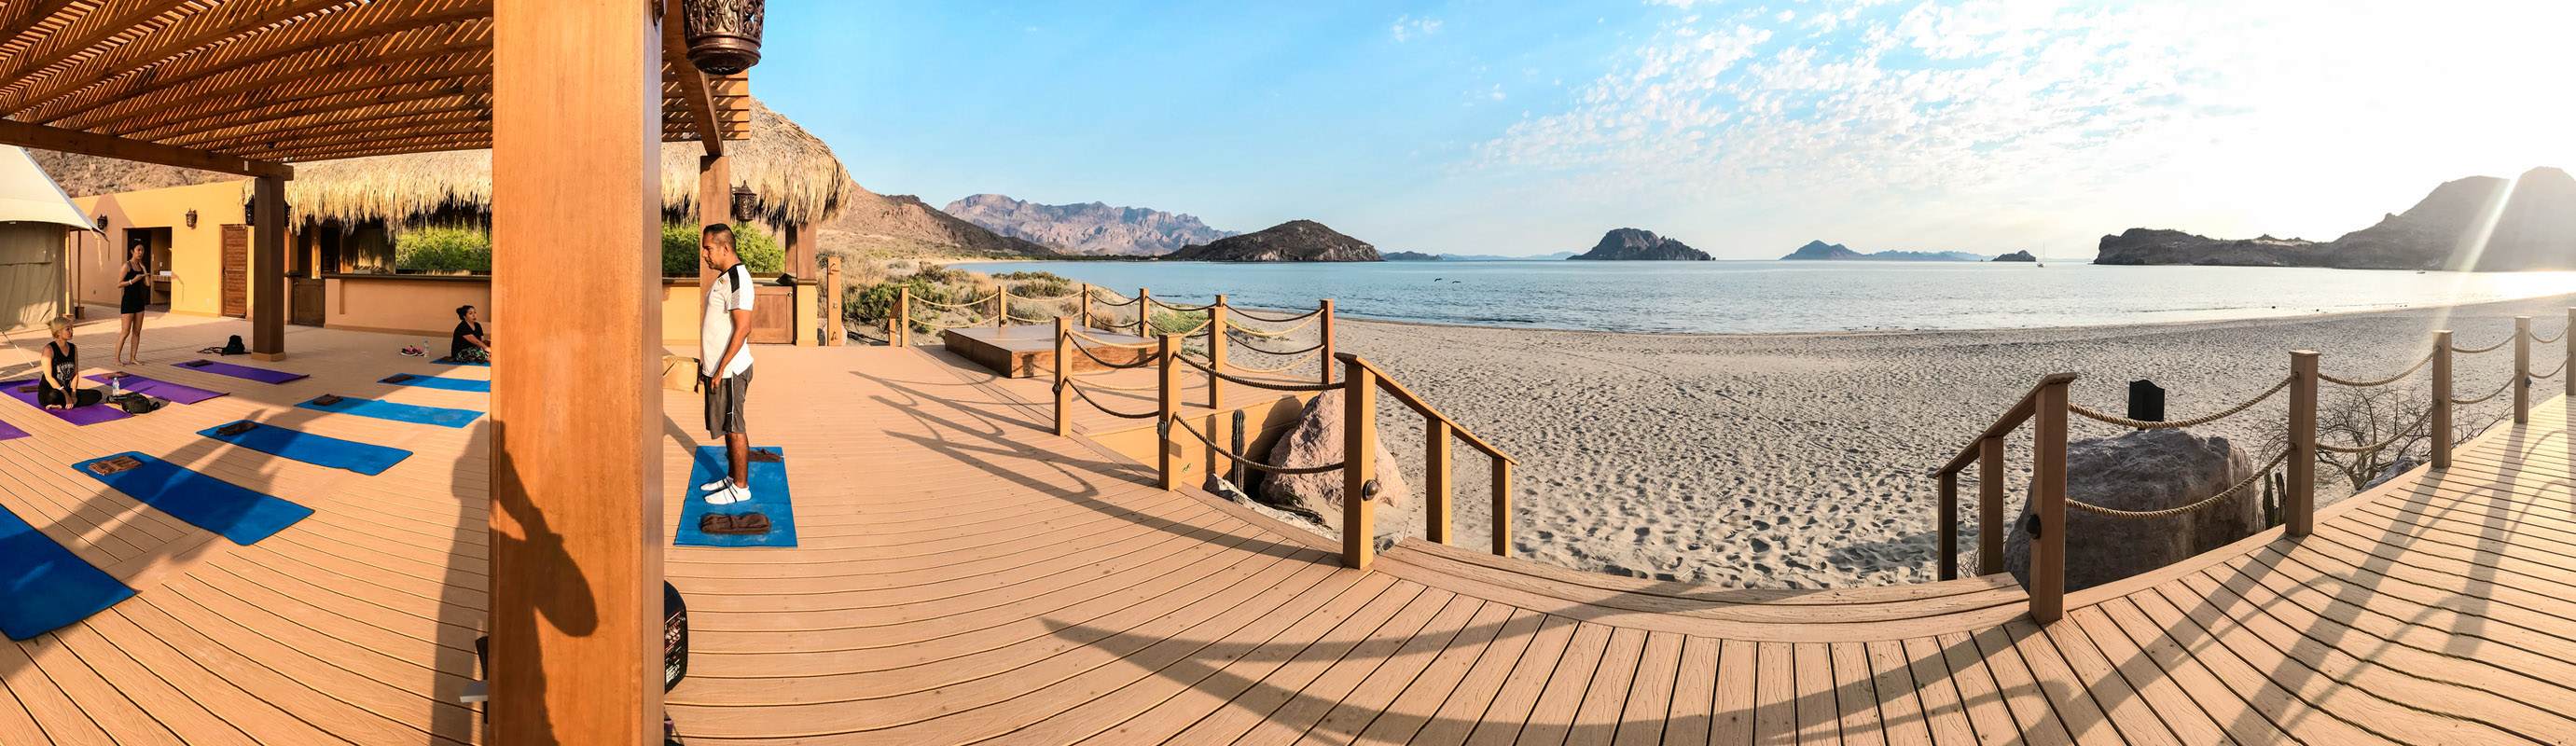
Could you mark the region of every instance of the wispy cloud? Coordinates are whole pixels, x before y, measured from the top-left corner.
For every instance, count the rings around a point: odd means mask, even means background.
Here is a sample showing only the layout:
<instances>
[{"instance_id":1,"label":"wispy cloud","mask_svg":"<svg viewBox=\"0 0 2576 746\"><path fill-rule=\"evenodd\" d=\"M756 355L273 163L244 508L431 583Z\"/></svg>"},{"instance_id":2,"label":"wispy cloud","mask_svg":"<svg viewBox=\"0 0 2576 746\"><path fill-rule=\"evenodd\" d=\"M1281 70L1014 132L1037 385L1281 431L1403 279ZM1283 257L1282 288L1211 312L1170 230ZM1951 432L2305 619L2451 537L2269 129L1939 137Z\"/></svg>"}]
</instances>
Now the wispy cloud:
<instances>
[{"instance_id":1,"label":"wispy cloud","mask_svg":"<svg viewBox=\"0 0 2576 746\"><path fill-rule=\"evenodd\" d=\"M1415 18L1407 14L1396 19L1391 26L1391 34L1394 40L1400 43L1408 41L1414 37L1427 36L1438 33L1442 24L1440 20L1429 18Z\"/></svg>"}]
</instances>

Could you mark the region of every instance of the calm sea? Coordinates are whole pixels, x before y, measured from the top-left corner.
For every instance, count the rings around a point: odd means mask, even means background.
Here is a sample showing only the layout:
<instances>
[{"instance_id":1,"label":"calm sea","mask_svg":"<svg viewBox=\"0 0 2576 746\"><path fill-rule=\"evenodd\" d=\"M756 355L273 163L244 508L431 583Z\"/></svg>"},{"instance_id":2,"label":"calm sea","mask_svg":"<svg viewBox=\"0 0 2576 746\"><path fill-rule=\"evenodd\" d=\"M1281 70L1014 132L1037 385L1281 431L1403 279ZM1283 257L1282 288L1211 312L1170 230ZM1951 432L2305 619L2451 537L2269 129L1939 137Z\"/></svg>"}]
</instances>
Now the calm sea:
<instances>
[{"instance_id":1,"label":"calm sea","mask_svg":"<svg viewBox=\"0 0 2576 746\"><path fill-rule=\"evenodd\" d=\"M2004 263L1711 261L1705 262L1440 261L1432 262L1254 264L1129 262L1029 262L968 265L978 271L1040 270L1130 293L1141 287L1175 303L1204 303L1221 291L1236 306L1289 309L1314 307L1318 298L1335 298L1340 315L1430 323L1635 332L1752 333L2078 326L2270 317L2509 299L2576 292L2576 273L2462 273L2281 268Z\"/></svg>"}]
</instances>

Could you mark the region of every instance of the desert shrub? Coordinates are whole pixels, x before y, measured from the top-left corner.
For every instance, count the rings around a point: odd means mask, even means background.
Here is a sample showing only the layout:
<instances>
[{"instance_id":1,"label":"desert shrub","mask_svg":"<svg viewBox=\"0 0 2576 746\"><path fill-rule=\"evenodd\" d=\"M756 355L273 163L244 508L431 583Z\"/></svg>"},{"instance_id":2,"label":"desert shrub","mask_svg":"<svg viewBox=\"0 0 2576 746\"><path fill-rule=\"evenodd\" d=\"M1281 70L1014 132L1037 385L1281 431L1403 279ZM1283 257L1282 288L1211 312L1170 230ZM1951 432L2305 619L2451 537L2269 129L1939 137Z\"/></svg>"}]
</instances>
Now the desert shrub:
<instances>
[{"instance_id":1,"label":"desert shrub","mask_svg":"<svg viewBox=\"0 0 2576 746\"><path fill-rule=\"evenodd\" d=\"M1052 273L1043 271L1015 271L992 275L996 279L1010 281L1044 281L1059 284L1064 284L1070 282L1068 279Z\"/></svg>"},{"instance_id":2,"label":"desert shrub","mask_svg":"<svg viewBox=\"0 0 2576 746\"><path fill-rule=\"evenodd\" d=\"M665 275L694 275L699 267L699 253L702 230L700 226L684 223L665 223L662 232L662 268ZM736 223L731 226L734 233L736 250L750 270L756 273L776 273L784 270L784 248L776 239L757 226L749 223Z\"/></svg>"},{"instance_id":3,"label":"desert shrub","mask_svg":"<svg viewBox=\"0 0 2576 746\"><path fill-rule=\"evenodd\" d=\"M434 226L408 230L395 237L395 264L398 271L439 272L491 272L491 245L489 233L477 228L457 226Z\"/></svg>"}]
</instances>

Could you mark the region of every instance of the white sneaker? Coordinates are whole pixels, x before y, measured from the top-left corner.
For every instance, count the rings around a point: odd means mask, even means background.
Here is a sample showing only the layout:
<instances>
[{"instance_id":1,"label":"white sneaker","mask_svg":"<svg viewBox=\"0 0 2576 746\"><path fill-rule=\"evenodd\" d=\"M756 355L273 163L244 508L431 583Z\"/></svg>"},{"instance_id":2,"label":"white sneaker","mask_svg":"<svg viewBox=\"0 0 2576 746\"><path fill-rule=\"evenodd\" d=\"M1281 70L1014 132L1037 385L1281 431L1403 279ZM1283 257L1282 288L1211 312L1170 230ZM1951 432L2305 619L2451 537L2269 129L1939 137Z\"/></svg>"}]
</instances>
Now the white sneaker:
<instances>
[{"instance_id":1,"label":"white sneaker","mask_svg":"<svg viewBox=\"0 0 2576 746\"><path fill-rule=\"evenodd\" d=\"M727 504L745 502L752 500L751 492L747 486L736 485L728 488L727 493L730 497Z\"/></svg>"},{"instance_id":2,"label":"white sneaker","mask_svg":"<svg viewBox=\"0 0 2576 746\"><path fill-rule=\"evenodd\" d=\"M702 493L712 493L725 488L730 485L730 477L726 476L712 482L699 485L697 489Z\"/></svg>"}]
</instances>

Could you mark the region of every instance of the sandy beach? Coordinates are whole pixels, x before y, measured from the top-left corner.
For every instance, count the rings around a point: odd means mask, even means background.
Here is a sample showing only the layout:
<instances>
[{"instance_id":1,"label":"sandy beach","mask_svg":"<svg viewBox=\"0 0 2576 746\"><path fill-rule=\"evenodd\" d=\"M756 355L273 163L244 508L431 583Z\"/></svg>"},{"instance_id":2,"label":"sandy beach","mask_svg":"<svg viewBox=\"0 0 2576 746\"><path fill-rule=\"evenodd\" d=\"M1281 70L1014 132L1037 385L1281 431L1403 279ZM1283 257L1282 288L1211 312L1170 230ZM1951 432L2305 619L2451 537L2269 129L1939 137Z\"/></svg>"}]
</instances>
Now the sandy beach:
<instances>
[{"instance_id":1,"label":"sandy beach","mask_svg":"<svg viewBox=\"0 0 2576 746\"><path fill-rule=\"evenodd\" d=\"M1936 481L1929 475L2048 372L2076 371L2073 401L2110 412L2123 411L2128 381L2148 378L2167 389L2169 420L2199 416L2257 395L2287 374L2289 350L2319 350L2327 375L2377 379L2421 360L2436 329L2455 329L2460 346L2477 349L2507 338L2515 315L2531 315L2542 339L2559 334L2575 295L2488 304L2278 319L2059 329L1796 335L1651 335L1341 322L1339 348L1365 357L1516 458L1515 553L1529 558L1586 571L1752 587L1806 588L1880 585L1933 579ZM1461 444L1457 452L1459 544L1481 548L1488 541L1487 466L1481 455ZM2282 427L2286 397L2277 397L2244 413L2196 430L2248 443L2258 455ZM1420 494L1421 418L1381 398L1382 432ZM2480 396L2506 382L2512 359L2510 348L2458 359L2457 397ZM2459 422L2485 425L2508 415L2510 395L2460 409ZM2011 510L2017 510L2028 465L2025 430L2012 446ZM2554 344L2533 347L2536 373L2555 368L2564 348ZM2320 500L2349 495L2349 484L2320 469ZM2114 436L2120 430L2078 418L2076 438ZM2535 403L2565 389L2557 378L2535 384ZM1973 499L1968 499L1962 538L1974 533ZM1419 511L1403 516L1410 535L1419 536ZM2420 373L2406 383L2421 398L2428 378ZM2343 394L2327 386L2326 407Z\"/></svg>"}]
</instances>

